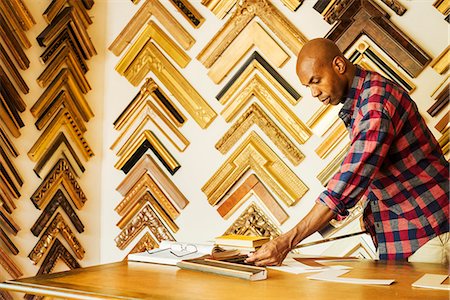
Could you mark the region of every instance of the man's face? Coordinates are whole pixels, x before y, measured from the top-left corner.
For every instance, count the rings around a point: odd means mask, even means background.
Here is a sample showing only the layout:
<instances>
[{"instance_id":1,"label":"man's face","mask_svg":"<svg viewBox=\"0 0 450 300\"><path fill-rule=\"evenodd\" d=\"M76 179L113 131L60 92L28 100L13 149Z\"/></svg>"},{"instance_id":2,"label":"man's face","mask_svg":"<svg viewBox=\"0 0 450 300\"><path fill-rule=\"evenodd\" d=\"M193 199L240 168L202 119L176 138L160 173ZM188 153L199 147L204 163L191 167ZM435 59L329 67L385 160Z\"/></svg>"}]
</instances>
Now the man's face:
<instances>
[{"instance_id":1,"label":"man's face","mask_svg":"<svg viewBox=\"0 0 450 300\"><path fill-rule=\"evenodd\" d=\"M300 80L303 85L310 88L312 96L319 99L324 104L338 105L345 95L347 88L347 86L343 77L337 70L333 63L326 65L322 64L313 58L304 58L297 67L297 74Z\"/></svg>"}]
</instances>

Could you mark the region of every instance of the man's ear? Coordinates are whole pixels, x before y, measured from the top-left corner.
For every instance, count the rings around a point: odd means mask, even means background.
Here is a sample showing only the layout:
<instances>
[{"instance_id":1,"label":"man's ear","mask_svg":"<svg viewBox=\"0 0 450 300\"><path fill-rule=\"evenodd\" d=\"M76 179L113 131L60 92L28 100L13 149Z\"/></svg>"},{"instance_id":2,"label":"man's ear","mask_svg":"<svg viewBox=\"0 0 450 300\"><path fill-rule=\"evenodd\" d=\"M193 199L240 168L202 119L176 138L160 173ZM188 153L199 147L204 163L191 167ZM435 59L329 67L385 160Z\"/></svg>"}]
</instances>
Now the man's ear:
<instances>
[{"instance_id":1,"label":"man's ear","mask_svg":"<svg viewBox=\"0 0 450 300\"><path fill-rule=\"evenodd\" d=\"M344 58L340 56L336 56L333 60L332 64L333 66L333 67L337 73L341 74L341 75L345 73L346 69L346 62Z\"/></svg>"}]
</instances>

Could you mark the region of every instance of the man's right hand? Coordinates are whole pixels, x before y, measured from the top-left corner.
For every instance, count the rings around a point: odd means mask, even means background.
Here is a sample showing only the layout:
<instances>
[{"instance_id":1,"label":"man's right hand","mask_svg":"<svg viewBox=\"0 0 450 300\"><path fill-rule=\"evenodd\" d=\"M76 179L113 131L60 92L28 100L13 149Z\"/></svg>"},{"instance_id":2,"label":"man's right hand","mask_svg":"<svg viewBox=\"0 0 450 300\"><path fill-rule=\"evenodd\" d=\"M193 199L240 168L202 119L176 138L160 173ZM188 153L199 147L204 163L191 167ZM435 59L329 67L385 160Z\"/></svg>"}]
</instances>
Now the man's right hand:
<instances>
[{"instance_id":1,"label":"man's right hand","mask_svg":"<svg viewBox=\"0 0 450 300\"><path fill-rule=\"evenodd\" d=\"M259 249L248 257L245 261L248 263L252 263L257 266L280 265L290 251L289 243L285 236L280 236L270 241L265 244Z\"/></svg>"}]
</instances>

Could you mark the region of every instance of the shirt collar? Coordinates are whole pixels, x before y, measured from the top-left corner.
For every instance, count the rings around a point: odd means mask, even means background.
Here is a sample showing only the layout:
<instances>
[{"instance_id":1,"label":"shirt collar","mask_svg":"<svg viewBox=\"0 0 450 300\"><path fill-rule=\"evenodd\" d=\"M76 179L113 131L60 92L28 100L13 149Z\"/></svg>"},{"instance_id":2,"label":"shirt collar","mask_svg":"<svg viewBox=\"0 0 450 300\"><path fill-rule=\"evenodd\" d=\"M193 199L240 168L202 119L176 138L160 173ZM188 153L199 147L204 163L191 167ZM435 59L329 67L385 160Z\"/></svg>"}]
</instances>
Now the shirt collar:
<instances>
[{"instance_id":1,"label":"shirt collar","mask_svg":"<svg viewBox=\"0 0 450 300\"><path fill-rule=\"evenodd\" d=\"M364 79L366 75L366 71L359 66L355 65L356 69L352 84L344 101L342 102L343 106L339 112L338 115L344 122L347 128L349 126L357 100L362 90Z\"/></svg>"}]
</instances>

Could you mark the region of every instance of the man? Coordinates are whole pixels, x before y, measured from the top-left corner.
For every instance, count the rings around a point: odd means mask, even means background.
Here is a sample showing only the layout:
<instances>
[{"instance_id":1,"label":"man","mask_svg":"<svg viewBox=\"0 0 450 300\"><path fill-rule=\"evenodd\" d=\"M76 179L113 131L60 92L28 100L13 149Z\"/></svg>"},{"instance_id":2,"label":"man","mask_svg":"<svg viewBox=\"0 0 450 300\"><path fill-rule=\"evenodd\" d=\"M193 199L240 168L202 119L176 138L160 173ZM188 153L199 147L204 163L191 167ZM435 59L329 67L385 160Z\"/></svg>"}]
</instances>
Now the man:
<instances>
[{"instance_id":1,"label":"man","mask_svg":"<svg viewBox=\"0 0 450 300\"><path fill-rule=\"evenodd\" d=\"M353 64L345 58L336 45L330 40L319 38L305 44L299 54L297 62L297 74L302 84L310 88L313 97L317 98L326 105L344 104L339 114L350 133L351 147L338 172L330 181L325 191L320 195L311 211L291 230L266 244L245 261L259 265L279 265L291 249L307 237L324 226L333 218L344 219L348 214L348 209L354 206L364 194L368 198L364 212L364 223L378 248L380 259L406 259L415 252L431 256L417 260L442 263L447 260L450 252L449 233L449 166L438 144L419 113L416 105L402 88L374 72L367 71Z\"/></svg>"}]
</instances>

